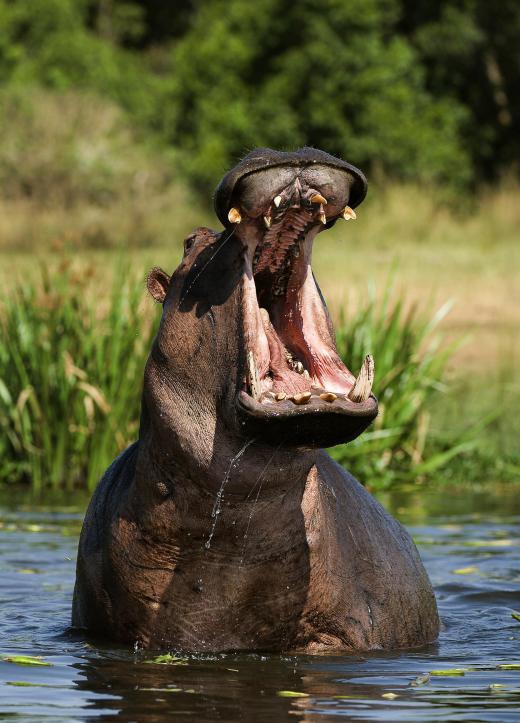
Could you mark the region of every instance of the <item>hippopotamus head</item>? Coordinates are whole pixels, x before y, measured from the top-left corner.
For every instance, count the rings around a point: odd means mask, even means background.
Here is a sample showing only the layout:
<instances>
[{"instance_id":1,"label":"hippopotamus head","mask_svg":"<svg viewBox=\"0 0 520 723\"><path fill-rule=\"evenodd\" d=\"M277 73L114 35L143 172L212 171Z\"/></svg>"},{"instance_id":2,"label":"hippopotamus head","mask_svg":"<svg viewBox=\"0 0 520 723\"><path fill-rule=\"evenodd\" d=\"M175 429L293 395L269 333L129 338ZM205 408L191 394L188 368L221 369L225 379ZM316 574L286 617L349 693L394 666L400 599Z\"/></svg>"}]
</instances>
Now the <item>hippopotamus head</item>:
<instances>
[{"instance_id":1,"label":"hippopotamus head","mask_svg":"<svg viewBox=\"0 0 520 723\"><path fill-rule=\"evenodd\" d=\"M215 194L215 212L225 228L221 232L199 227L185 239L183 259L171 277L156 267L148 276L148 287L153 297L163 305L162 319L145 372L141 437L151 430L174 458L195 460L199 471L208 470L217 455L229 460L249 439L266 448L307 451L352 440L366 428L377 414L377 402L371 391L374 363L367 356L357 379L345 365L336 351L333 327L311 266L314 238L338 220L356 218L354 209L366 195L366 180L359 169L318 149L304 148L293 153L257 148L222 178Z\"/></svg>"}]
</instances>

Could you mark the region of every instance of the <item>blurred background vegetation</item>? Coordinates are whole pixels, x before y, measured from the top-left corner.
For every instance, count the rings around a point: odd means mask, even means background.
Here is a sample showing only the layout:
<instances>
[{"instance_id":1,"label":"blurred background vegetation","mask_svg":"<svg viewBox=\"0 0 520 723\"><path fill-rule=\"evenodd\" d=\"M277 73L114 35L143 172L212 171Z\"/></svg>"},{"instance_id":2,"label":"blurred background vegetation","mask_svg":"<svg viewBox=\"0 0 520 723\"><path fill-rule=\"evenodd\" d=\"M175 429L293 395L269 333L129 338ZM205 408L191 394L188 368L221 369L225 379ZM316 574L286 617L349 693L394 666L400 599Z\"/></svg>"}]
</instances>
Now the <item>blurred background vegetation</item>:
<instances>
[{"instance_id":1,"label":"blurred background vegetation","mask_svg":"<svg viewBox=\"0 0 520 723\"><path fill-rule=\"evenodd\" d=\"M374 488L442 479L457 484L518 480L520 469L517 408L520 397L518 377L520 189L520 4L507 0L491 7L482 0L334 0L290 2L286 0L194 0L177 4L149 0L0 0L0 279L2 283L0 369L0 483L29 481L37 488L93 484L113 455L136 436L141 371L158 311L142 294L146 269L160 262L170 271L179 259L182 239L193 226L216 223L210 205L212 191L222 174L252 147L266 145L287 149L315 144L360 166L370 178L370 192L355 224L335 228L316 244L316 271L338 324L338 344L350 367L356 367L366 350L375 353L383 415L369 434L333 453ZM435 313L449 298L455 302L448 315Z\"/></svg>"}]
</instances>

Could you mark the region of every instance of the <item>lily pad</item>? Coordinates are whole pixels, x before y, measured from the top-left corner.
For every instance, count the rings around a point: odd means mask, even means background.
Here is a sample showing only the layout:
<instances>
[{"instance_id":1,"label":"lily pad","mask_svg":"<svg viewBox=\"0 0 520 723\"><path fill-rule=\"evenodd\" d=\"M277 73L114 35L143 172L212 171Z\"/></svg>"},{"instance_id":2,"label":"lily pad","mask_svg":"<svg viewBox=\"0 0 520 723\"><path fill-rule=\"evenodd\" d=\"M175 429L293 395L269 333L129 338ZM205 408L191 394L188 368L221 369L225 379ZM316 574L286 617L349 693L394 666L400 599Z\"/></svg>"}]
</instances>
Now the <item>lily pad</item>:
<instances>
[{"instance_id":1,"label":"lily pad","mask_svg":"<svg viewBox=\"0 0 520 723\"><path fill-rule=\"evenodd\" d=\"M467 567L459 568L452 571L454 573L452 574L465 575L472 574L478 572L478 568L474 566L469 566Z\"/></svg>"},{"instance_id":2,"label":"lily pad","mask_svg":"<svg viewBox=\"0 0 520 723\"><path fill-rule=\"evenodd\" d=\"M496 668L503 670L520 670L520 663L515 663L511 664L499 664Z\"/></svg>"},{"instance_id":3,"label":"lily pad","mask_svg":"<svg viewBox=\"0 0 520 723\"><path fill-rule=\"evenodd\" d=\"M430 681L430 675L431 674L428 673L417 676L410 684L413 687L415 687L426 684Z\"/></svg>"},{"instance_id":4,"label":"lily pad","mask_svg":"<svg viewBox=\"0 0 520 723\"><path fill-rule=\"evenodd\" d=\"M32 656L15 655L11 656L2 656L1 659L5 662L7 662L19 665L38 666L52 666L52 663L46 661L40 656Z\"/></svg>"},{"instance_id":5,"label":"lily pad","mask_svg":"<svg viewBox=\"0 0 520 723\"><path fill-rule=\"evenodd\" d=\"M188 665L188 660L168 653L166 653L144 661L145 663L150 664L177 665Z\"/></svg>"},{"instance_id":6,"label":"lily pad","mask_svg":"<svg viewBox=\"0 0 520 723\"><path fill-rule=\"evenodd\" d=\"M278 691L277 694L280 697L285 697L290 698L295 697L309 697L309 694L305 693L287 690L281 690L283 691Z\"/></svg>"}]
</instances>

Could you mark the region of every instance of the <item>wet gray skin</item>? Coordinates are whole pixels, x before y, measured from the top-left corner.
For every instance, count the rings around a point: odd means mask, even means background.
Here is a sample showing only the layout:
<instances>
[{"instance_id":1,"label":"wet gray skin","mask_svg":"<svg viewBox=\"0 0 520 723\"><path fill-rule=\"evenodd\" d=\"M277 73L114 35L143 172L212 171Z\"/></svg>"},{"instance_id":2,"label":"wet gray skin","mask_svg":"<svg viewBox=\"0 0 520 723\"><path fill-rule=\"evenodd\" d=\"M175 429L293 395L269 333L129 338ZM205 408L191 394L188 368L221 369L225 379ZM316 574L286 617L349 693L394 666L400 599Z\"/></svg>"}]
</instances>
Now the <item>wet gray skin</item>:
<instances>
[{"instance_id":1,"label":"wet gray skin","mask_svg":"<svg viewBox=\"0 0 520 723\"><path fill-rule=\"evenodd\" d=\"M355 217L354 207L363 199L367 185L362 173L349 164L314 148L288 153L258 148L225 176L216 192L215 207L225 231L198 228L185 240L183 260L171 276L156 267L148 276L148 291L162 306L162 320L145 368L139 438L107 469L89 505L79 545L72 623L85 634L145 649L216 653L232 651L331 653L418 648L433 642L439 633L439 619L431 585L410 534L346 471L321 448L355 439L377 415L377 400L372 393L373 361L368 354L357 377L345 365L336 350L333 326L311 268L314 239L336 221Z\"/></svg>"}]
</instances>

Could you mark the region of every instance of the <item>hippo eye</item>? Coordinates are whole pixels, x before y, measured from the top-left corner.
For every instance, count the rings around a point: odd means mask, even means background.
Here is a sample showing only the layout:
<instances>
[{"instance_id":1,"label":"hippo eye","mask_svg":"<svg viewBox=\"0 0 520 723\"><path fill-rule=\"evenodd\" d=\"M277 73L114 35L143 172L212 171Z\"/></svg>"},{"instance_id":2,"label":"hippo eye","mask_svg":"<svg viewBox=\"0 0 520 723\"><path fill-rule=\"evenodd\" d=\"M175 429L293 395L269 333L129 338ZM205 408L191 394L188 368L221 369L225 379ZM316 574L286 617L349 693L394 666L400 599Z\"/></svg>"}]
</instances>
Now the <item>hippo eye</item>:
<instances>
[{"instance_id":1,"label":"hippo eye","mask_svg":"<svg viewBox=\"0 0 520 723\"><path fill-rule=\"evenodd\" d=\"M195 234L191 236L187 237L184 242L184 252L187 253L194 245L196 238Z\"/></svg>"}]
</instances>

